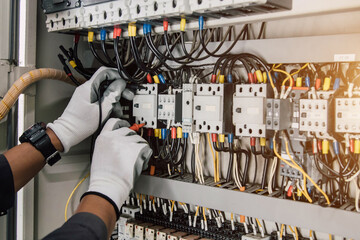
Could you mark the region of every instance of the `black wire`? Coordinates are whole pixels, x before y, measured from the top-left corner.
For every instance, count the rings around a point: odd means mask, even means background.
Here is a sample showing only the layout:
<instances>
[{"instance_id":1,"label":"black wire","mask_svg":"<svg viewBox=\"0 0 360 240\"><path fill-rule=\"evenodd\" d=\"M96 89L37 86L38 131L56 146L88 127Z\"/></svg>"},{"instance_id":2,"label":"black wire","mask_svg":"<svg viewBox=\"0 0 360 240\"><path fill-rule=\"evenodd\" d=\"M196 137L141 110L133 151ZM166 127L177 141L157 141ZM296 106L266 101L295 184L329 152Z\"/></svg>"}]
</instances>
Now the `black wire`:
<instances>
[{"instance_id":1,"label":"black wire","mask_svg":"<svg viewBox=\"0 0 360 240\"><path fill-rule=\"evenodd\" d=\"M192 144L192 149L191 160L191 164L192 178L193 178L192 182L194 183L196 182L195 171L195 144Z\"/></svg>"},{"instance_id":2,"label":"black wire","mask_svg":"<svg viewBox=\"0 0 360 240\"><path fill-rule=\"evenodd\" d=\"M105 57L107 60L110 66L111 65L112 67L116 67L117 66L111 58L108 53L107 48L106 50L105 40L101 40L101 48Z\"/></svg>"},{"instance_id":3,"label":"black wire","mask_svg":"<svg viewBox=\"0 0 360 240\"><path fill-rule=\"evenodd\" d=\"M101 59L101 58L97 53L94 46L93 42L89 42L89 47L92 53L98 62L99 62L103 65L108 67L112 67L112 65L108 63Z\"/></svg>"}]
</instances>

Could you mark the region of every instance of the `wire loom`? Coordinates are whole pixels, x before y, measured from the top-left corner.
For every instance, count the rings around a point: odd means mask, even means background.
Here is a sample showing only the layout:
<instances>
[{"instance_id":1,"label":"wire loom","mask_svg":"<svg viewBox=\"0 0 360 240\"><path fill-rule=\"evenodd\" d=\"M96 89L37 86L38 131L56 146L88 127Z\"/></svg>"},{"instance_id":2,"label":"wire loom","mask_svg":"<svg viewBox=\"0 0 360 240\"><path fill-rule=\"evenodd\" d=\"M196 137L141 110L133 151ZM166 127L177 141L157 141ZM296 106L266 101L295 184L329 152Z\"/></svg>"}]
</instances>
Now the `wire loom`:
<instances>
[{"instance_id":1,"label":"wire loom","mask_svg":"<svg viewBox=\"0 0 360 240\"><path fill-rule=\"evenodd\" d=\"M8 113L11 108L15 103L22 92L30 85L40 80L49 79L56 80L68 83L73 85L73 82L65 72L61 70L49 68L42 68L33 70L24 74L18 79L15 82L8 91L4 97L0 102L0 120L2 120ZM80 80L81 84L85 80Z\"/></svg>"}]
</instances>

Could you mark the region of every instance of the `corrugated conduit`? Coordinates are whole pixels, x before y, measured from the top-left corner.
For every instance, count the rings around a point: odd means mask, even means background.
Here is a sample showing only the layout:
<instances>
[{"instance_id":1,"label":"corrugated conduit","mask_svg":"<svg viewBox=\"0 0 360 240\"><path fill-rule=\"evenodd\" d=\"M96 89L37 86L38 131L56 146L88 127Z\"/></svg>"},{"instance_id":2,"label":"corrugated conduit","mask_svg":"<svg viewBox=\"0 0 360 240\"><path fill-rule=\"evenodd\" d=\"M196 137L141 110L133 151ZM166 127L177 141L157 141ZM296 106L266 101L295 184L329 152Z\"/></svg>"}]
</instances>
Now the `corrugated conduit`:
<instances>
[{"instance_id":1,"label":"corrugated conduit","mask_svg":"<svg viewBox=\"0 0 360 240\"><path fill-rule=\"evenodd\" d=\"M30 85L40 80L47 79L57 80L65 82L70 84L74 84L63 70L54 69L50 68L39 68L41 69L36 69L28 72L24 74L18 79L14 83L0 102L0 120L4 118L8 113L11 108L15 103L22 92Z\"/></svg>"}]
</instances>

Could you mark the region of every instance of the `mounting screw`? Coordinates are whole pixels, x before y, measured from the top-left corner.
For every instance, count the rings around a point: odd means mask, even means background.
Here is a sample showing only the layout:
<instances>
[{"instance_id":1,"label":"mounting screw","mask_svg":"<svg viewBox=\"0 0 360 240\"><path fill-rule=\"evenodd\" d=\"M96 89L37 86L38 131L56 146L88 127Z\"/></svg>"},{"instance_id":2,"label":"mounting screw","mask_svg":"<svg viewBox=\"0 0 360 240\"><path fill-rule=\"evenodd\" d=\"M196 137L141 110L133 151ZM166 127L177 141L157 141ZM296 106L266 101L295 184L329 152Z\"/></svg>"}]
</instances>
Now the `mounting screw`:
<instances>
[{"instance_id":1,"label":"mounting screw","mask_svg":"<svg viewBox=\"0 0 360 240\"><path fill-rule=\"evenodd\" d=\"M75 3L75 7L80 7L80 1L78 1Z\"/></svg>"}]
</instances>

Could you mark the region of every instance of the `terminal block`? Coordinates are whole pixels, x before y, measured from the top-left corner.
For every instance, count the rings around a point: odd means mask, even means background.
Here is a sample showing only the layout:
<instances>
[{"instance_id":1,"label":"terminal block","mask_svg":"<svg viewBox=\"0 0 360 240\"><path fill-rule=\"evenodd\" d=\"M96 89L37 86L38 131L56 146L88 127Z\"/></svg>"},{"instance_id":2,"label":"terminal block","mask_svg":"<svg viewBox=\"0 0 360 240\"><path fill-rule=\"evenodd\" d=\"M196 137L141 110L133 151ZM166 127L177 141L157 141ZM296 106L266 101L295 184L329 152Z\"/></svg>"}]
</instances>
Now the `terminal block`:
<instances>
[{"instance_id":1,"label":"terminal block","mask_svg":"<svg viewBox=\"0 0 360 240\"><path fill-rule=\"evenodd\" d=\"M327 133L330 128L329 117L329 111L328 100L322 99L300 99L300 131L316 132Z\"/></svg>"},{"instance_id":2,"label":"terminal block","mask_svg":"<svg viewBox=\"0 0 360 240\"><path fill-rule=\"evenodd\" d=\"M189 235L185 232L175 232L168 235L168 240L178 240L182 238L180 237L183 237L187 235Z\"/></svg>"},{"instance_id":3,"label":"terminal block","mask_svg":"<svg viewBox=\"0 0 360 240\"><path fill-rule=\"evenodd\" d=\"M151 128L158 128L158 105L157 107L158 99L158 84L143 84L141 88L136 91L136 94L133 100L133 116L135 117L136 123L140 124L141 123L145 123L144 127Z\"/></svg>"},{"instance_id":4,"label":"terminal block","mask_svg":"<svg viewBox=\"0 0 360 240\"><path fill-rule=\"evenodd\" d=\"M292 104L290 100L291 99L267 99L266 102L266 129L269 130L276 130L276 131L290 128L292 123Z\"/></svg>"},{"instance_id":5,"label":"terminal block","mask_svg":"<svg viewBox=\"0 0 360 240\"><path fill-rule=\"evenodd\" d=\"M158 120L164 120L168 122L171 121L172 125L175 125L181 123L182 119L182 95L180 91L176 92L178 93L172 94L160 94L158 97Z\"/></svg>"},{"instance_id":6,"label":"terminal block","mask_svg":"<svg viewBox=\"0 0 360 240\"><path fill-rule=\"evenodd\" d=\"M193 115L193 111L194 95L196 92L196 85L194 84L183 84L182 101L182 128L184 133L190 133L194 132L195 129Z\"/></svg>"},{"instance_id":7,"label":"terminal block","mask_svg":"<svg viewBox=\"0 0 360 240\"><path fill-rule=\"evenodd\" d=\"M337 98L335 101L335 131L341 133L360 133L360 121L359 123L360 115L360 98Z\"/></svg>"},{"instance_id":8,"label":"terminal block","mask_svg":"<svg viewBox=\"0 0 360 240\"><path fill-rule=\"evenodd\" d=\"M159 230L156 235L156 240L167 240L167 236L175 232L176 232L176 230L168 228L160 230Z\"/></svg>"},{"instance_id":9,"label":"terminal block","mask_svg":"<svg viewBox=\"0 0 360 240\"><path fill-rule=\"evenodd\" d=\"M196 96L194 96L194 106L193 110L194 114L194 119L196 123L196 131L204 133L215 133L222 134L231 133L233 129L232 122L232 108L233 84L198 84L196 88Z\"/></svg>"},{"instance_id":10,"label":"terminal block","mask_svg":"<svg viewBox=\"0 0 360 240\"><path fill-rule=\"evenodd\" d=\"M164 227L160 226L153 226L145 228L145 239L148 240L156 240L157 232L161 230L162 229L164 229Z\"/></svg>"},{"instance_id":11,"label":"terminal block","mask_svg":"<svg viewBox=\"0 0 360 240\"><path fill-rule=\"evenodd\" d=\"M266 104L266 99L269 93L268 88L266 84L242 84L236 86L235 94L233 100L233 122L235 126L235 132L236 136L247 137L266 137L266 124L265 120L266 110L265 106Z\"/></svg>"}]
</instances>

